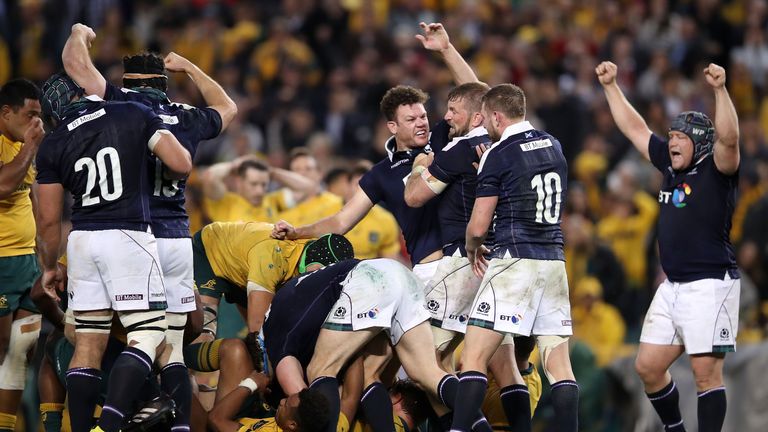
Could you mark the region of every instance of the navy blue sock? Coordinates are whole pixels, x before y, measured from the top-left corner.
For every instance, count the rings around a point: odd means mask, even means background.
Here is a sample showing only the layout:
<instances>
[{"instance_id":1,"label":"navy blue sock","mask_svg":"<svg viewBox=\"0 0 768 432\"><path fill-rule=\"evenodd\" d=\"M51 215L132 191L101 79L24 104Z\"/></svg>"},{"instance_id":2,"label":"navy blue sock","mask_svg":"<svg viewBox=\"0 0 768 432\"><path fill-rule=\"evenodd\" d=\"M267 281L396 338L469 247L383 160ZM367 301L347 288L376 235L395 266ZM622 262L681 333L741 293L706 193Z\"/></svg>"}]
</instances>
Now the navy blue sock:
<instances>
[{"instance_id":1,"label":"navy blue sock","mask_svg":"<svg viewBox=\"0 0 768 432\"><path fill-rule=\"evenodd\" d=\"M392 413L392 404L387 390L383 384L379 382L374 382L363 391L363 395L361 399L361 403L365 416L366 422L374 432L394 432L395 428Z\"/></svg>"},{"instance_id":2,"label":"navy blue sock","mask_svg":"<svg viewBox=\"0 0 768 432\"><path fill-rule=\"evenodd\" d=\"M144 352L132 347L126 347L115 362L110 375L107 396L98 425L106 432L118 432L142 388L138 383L143 383L151 370L152 359Z\"/></svg>"},{"instance_id":3,"label":"navy blue sock","mask_svg":"<svg viewBox=\"0 0 768 432\"><path fill-rule=\"evenodd\" d=\"M459 385L459 381L457 377L451 374L446 374L441 380L438 385L437 392L443 404L451 410L454 408L456 397Z\"/></svg>"},{"instance_id":4,"label":"navy blue sock","mask_svg":"<svg viewBox=\"0 0 768 432\"><path fill-rule=\"evenodd\" d=\"M572 380L561 380L551 385L551 397L556 419L557 431L578 431L578 412L579 390L578 384Z\"/></svg>"},{"instance_id":5,"label":"navy blue sock","mask_svg":"<svg viewBox=\"0 0 768 432\"><path fill-rule=\"evenodd\" d=\"M455 404L453 423L451 429L456 431L467 432L474 427L473 423L480 421L477 415L481 407L487 387L487 378L485 374L477 371L467 371L459 374L459 384L457 393L461 395L462 404Z\"/></svg>"},{"instance_id":6,"label":"navy blue sock","mask_svg":"<svg viewBox=\"0 0 768 432\"><path fill-rule=\"evenodd\" d=\"M329 404L329 419L328 432L335 432L337 427L338 419L340 411L340 398L338 390L339 385L338 380L334 377L326 376L322 376L317 378L311 383L310 388L316 390L325 396Z\"/></svg>"},{"instance_id":7,"label":"navy blue sock","mask_svg":"<svg viewBox=\"0 0 768 432\"><path fill-rule=\"evenodd\" d=\"M658 391L647 395L665 427L665 431L670 432L685 432L685 430L679 407L679 394L674 381L670 381L670 383L662 389Z\"/></svg>"},{"instance_id":8,"label":"navy blue sock","mask_svg":"<svg viewBox=\"0 0 768 432\"><path fill-rule=\"evenodd\" d=\"M71 428L72 432L89 432L93 425L93 415L95 407L98 402L100 394L102 377L102 373L99 369L85 368L70 368L66 374L66 389L68 394L78 396L68 398L67 402L70 415Z\"/></svg>"},{"instance_id":9,"label":"navy blue sock","mask_svg":"<svg viewBox=\"0 0 768 432\"><path fill-rule=\"evenodd\" d=\"M182 432L190 430L190 411L192 391L187 367L181 363L171 363L162 368L160 376L162 390L172 398L176 406L176 416L174 422L171 432Z\"/></svg>"},{"instance_id":10,"label":"navy blue sock","mask_svg":"<svg viewBox=\"0 0 768 432\"><path fill-rule=\"evenodd\" d=\"M530 396L529 391L526 385L518 384L505 387L500 390L500 396L503 408L511 430L522 432L529 432L532 430L530 405Z\"/></svg>"},{"instance_id":11,"label":"navy blue sock","mask_svg":"<svg viewBox=\"0 0 768 432\"><path fill-rule=\"evenodd\" d=\"M718 387L698 393L698 423L700 432L720 432L723 426L727 405L725 387Z\"/></svg>"}]
</instances>

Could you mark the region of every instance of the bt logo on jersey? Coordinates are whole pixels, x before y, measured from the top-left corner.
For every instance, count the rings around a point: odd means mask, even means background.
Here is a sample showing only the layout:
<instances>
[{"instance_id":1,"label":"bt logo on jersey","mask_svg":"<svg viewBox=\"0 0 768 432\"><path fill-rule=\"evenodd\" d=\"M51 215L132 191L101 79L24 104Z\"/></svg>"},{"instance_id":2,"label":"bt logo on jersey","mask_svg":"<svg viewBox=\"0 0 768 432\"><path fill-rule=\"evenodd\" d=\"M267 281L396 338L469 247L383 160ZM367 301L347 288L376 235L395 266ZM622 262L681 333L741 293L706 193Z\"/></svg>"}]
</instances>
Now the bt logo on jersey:
<instances>
[{"instance_id":1,"label":"bt logo on jersey","mask_svg":"<svg viewBox=\"0 0 768 432\"><path fill-rule=\"evenodd\" d=\"M687 204L685 201L687 196L690 196L692 193L692 188L686 183L681 183L671 192L659 191L659 202L666 204L671 200L673 205L678 208L684 208Z\"/></svg>"}]
</instances>

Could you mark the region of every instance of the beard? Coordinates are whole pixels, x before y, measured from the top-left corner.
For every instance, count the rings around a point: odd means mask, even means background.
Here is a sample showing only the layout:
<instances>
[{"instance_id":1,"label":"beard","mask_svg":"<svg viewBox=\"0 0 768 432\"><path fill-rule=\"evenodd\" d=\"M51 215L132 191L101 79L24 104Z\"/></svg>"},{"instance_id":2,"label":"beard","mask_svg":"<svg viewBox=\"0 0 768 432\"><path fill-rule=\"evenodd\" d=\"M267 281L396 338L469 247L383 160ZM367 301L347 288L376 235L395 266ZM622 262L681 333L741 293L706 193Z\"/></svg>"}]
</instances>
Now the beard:
<instances>
[{"instance_id":1,"label":"beard","mask_svg":"<svg viewBox=\"0 0 768 432\"><path fill-rule=\"evenodd\" d=\"M469 132L468 128L469 129L468 125L464 125L463 127L455 126L451 124L449 124L450 127L448 137L450 139L457 137L465 136Z\"/></svg>"}]
</instances>

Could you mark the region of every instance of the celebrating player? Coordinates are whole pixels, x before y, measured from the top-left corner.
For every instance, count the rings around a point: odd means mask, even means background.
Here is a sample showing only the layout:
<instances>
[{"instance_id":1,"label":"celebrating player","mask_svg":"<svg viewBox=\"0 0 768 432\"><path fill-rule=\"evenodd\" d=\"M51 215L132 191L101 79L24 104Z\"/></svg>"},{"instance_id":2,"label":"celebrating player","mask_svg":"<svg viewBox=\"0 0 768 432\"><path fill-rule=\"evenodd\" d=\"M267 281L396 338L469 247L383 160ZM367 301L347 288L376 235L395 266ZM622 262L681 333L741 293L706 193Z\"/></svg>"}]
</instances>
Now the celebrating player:
<instances>
[{"instance_id":1,"label":"celebrating player","mask_svg":"<svg viewBox=\"0 0 768 432\"><path fill-rule=\"evenodd\" d=\"M682 112L671 123L667 141L653 134L644 120L629 103L616 82L617 66L610 62L603 62L595 68L617 126L641 154L653 164L664 176L659 198L661 208L658 229L660 260L667 278L658 288L646 316L635 366L645 386L646 393L668 431L685 431L678 404L678 390L667 369L685 351L689 356L698 392L698 422L700 431L721 431L726 411L726 396L722 373L725 352L734 352L738 326L740 280L729 235L736 196L740 159L738 117L725 85L726 73L722 67L710 63L703 71L707 83L715 90L715 124L704 113L692 111Z\"/></svg>"}]
</instances>

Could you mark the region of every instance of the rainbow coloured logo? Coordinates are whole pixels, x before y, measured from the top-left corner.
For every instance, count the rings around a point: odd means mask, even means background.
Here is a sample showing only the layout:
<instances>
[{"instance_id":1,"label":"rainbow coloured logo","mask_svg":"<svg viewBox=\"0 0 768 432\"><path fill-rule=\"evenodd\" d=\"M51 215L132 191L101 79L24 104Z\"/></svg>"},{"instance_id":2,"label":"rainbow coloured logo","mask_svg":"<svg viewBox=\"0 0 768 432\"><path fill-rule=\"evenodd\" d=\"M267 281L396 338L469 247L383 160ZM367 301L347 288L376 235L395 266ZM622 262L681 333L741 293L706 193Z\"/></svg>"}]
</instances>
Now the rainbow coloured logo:
<instances>
[{"instance_id":1,"label":"rainbow coloured logo","mask_svg":"<svg viewBox=\"0 0 768 432\"><path fill-rule=\"evenodd\" d=\"M691 195L692 191L691 187L686 183L680 183L672 193L672 203L678 208L684 208L687 204L685 200L687 196Z\"/></svg>"}]
</instances>

